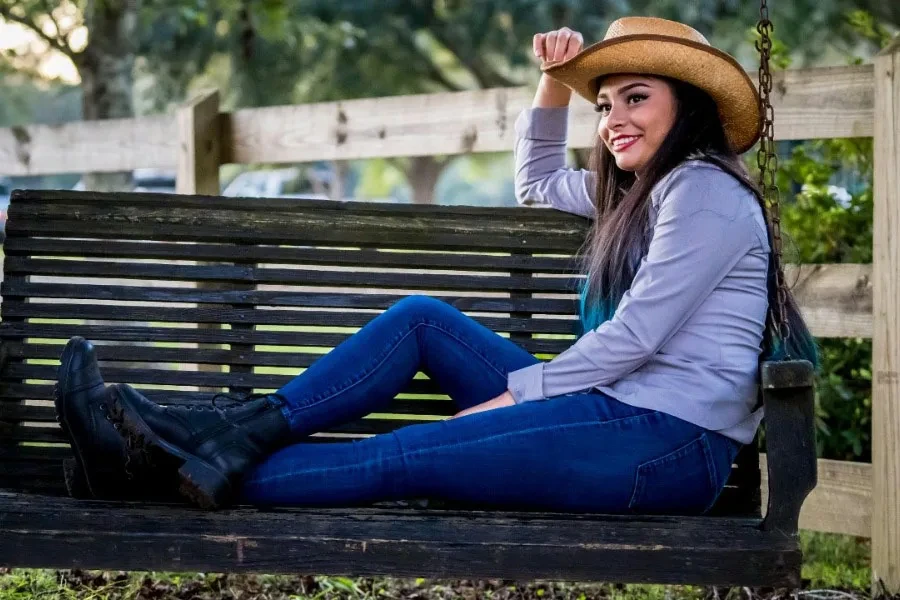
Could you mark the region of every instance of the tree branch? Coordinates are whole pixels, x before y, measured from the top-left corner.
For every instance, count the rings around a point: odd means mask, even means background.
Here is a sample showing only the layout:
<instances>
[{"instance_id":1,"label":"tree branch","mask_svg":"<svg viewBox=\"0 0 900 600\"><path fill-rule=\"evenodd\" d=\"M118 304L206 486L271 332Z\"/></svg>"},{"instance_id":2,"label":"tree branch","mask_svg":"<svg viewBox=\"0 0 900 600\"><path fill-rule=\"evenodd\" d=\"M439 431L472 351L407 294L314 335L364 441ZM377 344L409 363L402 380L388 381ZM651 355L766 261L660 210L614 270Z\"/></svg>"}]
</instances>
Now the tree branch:
<instances>
[{"instance_id":1,"label":"tree branch","mask_svg":"<svg viewBox=\"0 0 900 600\"><path fill-rule=\"evenodd\" d=\"M456 56L459 61L471 72L482 88L499 87L512 87L520 84L507 78L490 67L480 56L469 51L463 51L464 45L458 43L443 31L438 24L429 28L436 40Z\"/></svg>"},{"instance_id":2,"label":"tree branch","mask_svg":"<svg viewBox=\"0 0 900 600\"><path fill-rule=\"evenodd\" d=\"M58 38L49 35L34 21L26 17L15 14L11 11L11 7L4 5L0 5L0 15L4 20L17 23L29 29L45 41L54 49L61 52L74 60L75 54L71 48L63 44ZM51 18L55 23L55 19Z\"/></svg>"},{"instance_id":3,"label":"tree branch","mask_svg":"<svg viewBox=\"0 0 900 600\"><path fill-rule=\"evenodd\" d=\"M466 88L449 80L446 76L435 64L432 59L415 41L409 30L399 26L395 23L391 23L391 27L398 39L402 41L407 48L412 51L422 64L428 78L443 86L449 91L461 91Z\"/></svg>"},{"instance_id":4,"label":"tree branch","mask_svg":"<svg viewBox=\"0 0 900 600\"><path fill-rule=\"evenodd\" d=\"M62 41L66 39L61 30L60 24L53 13L53 7L48 0L43 0L44 9L48 17L54 26L55 36L61 45L69 47L67 43L63 44Z\"/></svg>"}]
</instances>

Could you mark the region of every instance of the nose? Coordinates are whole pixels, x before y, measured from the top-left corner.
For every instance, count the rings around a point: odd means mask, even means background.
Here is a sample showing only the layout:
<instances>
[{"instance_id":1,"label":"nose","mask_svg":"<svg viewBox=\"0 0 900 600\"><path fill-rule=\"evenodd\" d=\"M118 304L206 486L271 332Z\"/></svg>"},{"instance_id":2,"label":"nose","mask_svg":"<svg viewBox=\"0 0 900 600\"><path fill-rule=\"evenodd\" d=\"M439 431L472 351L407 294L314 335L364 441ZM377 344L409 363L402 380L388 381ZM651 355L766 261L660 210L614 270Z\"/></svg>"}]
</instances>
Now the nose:
<instances>
[{"instance_id":1,"label":"nose","mask_svg":"<svg viewBox=\"0 0 900 600\"><path fill-rule=\"evenodd\" d=\"M613 130L620 128L626 123L626 111L624 106L620 103L616 103L611 107L607 116L606 123L608 129Z\"/></svg>"}]
</instances>

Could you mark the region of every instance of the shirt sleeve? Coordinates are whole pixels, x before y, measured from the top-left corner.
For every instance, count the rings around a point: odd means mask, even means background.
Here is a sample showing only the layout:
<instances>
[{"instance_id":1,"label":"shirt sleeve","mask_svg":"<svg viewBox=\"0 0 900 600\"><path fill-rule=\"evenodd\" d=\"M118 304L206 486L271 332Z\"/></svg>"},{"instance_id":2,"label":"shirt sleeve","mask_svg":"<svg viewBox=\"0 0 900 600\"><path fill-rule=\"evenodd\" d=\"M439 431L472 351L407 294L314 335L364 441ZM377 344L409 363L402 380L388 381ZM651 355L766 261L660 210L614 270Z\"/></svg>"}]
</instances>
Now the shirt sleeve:
<instances>
[{"instance_id":1,"label":"shirt sleeve","mask_svg":"<svg viewBox=\"0 0 900 600\"><path fill-rule=\"evenodd\" d=\"M642 366L666 343L721 282L753 244L754 224L740 211L733 210L743 197L733 192L721 195L725 187L705 184L709 180L676 173L662 199L648 252L641 263L630 288L624 295L612 319L584 335L568 349L549 362L543 362L509 373L508 387L517 404L611 384Z\"/></svg>"},{"instance_id":2,"label":"shirt sleeve","mask_svg":"<svg viewBox=\"0 0 900 600\"><path fill-rule=\"evenodd\" d=\"M595 210L593 201L595 178L591 171L567 168L566 163L566 150L568 118L568 108L533 108L524 110L517 119L515 124L516 140L514 149L515 165L515 190L517 201L523 205L542 205L590 218L594 218Z\"/></svg>"}]
</instances>

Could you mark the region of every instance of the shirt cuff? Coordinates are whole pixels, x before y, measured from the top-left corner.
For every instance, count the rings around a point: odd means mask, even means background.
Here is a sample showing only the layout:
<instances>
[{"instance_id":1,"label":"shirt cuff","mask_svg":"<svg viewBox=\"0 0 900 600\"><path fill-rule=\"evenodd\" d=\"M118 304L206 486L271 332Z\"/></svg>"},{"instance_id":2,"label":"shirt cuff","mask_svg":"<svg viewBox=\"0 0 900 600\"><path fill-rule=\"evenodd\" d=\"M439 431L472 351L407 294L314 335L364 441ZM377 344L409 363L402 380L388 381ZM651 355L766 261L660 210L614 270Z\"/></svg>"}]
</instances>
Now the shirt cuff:
<instances>
[{"instance_id":1,"label":"shirt cuff","mask_svg":"<svg viewBox=\"0 0 900 600\"><path fill-rule=\"evenodd\" d=\"M514 371L508 374L508 389L512 395L516 404L532 401L544 399L543 388L543 373L544 363L542 362Z\"/></svg>"},{"instance_id":2,"label":"shirt cuff","mask_svg":"<svg viewBox=\"0 0 900 600\"><path fill-rule=\"evenodd\" d=\"M515 123L515 130L519 138L536 140L565 142L567 139L568 119L569 107L555 107L553 108L534 108L524 109L520 114Z\"/></svg>"}]
</instances>

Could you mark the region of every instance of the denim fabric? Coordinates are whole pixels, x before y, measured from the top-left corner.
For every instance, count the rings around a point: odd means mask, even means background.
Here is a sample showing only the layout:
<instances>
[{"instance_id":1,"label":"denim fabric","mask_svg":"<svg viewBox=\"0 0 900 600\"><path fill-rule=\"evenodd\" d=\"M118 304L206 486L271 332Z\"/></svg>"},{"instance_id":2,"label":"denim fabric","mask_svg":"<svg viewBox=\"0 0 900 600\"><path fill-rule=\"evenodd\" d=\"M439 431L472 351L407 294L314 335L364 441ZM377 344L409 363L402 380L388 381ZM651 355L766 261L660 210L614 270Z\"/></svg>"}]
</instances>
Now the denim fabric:
<instances>
[{"instance_id":1,"label":"denim fabric","mask_svg":"<svg viewBox=\"0 0 900 600\"><path fill-rule=\"evenodd\" d=\"M733 440L661 412L630 406L596 390L580 392L445 420L413 425L363 440L328 444L304 443L299 439L375 412L388 412L392 398L406 387L418 370L437 382L461 410L492 399L506 390L508 372L539 362L525 350L436 298L412 296L399 301L280 390L285 402L282 408L299 442L275 452L244 479L243 500L255 504L342 506L411 498L437 498L489 506L575 511L699 514L711 507L726 481L739 444Z\"/></svg>"}]
</instances>

